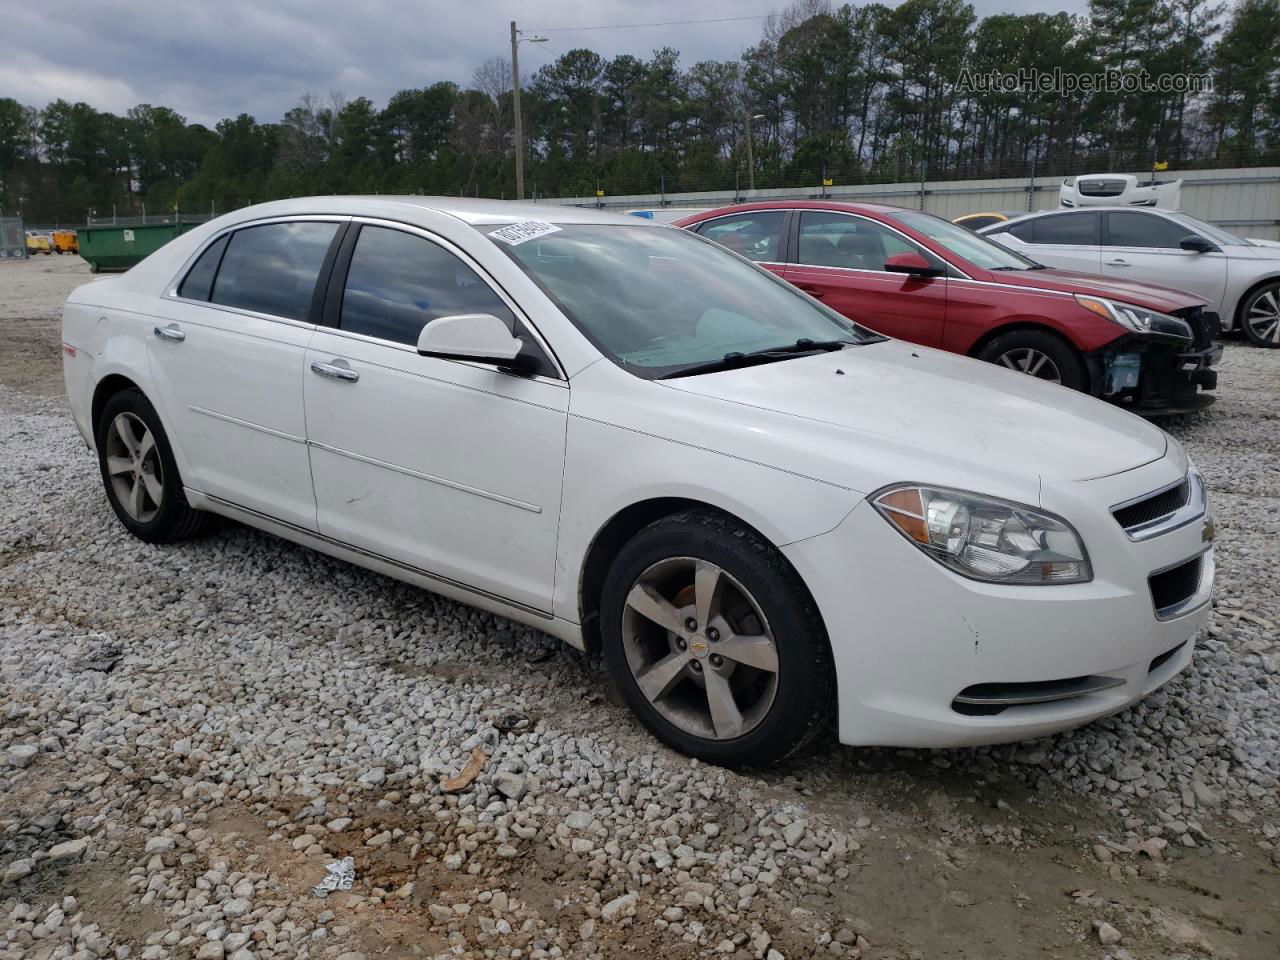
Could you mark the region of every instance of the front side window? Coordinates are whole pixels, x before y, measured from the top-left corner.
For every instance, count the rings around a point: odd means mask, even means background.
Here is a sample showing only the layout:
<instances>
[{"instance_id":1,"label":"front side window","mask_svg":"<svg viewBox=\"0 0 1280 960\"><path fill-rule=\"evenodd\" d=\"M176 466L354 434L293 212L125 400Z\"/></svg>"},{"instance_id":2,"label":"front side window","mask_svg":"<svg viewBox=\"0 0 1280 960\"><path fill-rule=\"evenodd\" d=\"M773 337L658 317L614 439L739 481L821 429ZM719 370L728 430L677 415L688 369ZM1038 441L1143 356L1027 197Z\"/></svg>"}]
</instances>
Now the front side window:
<instances>
[{"instance_id":1,"label":"front side window","mask_svg":"<svg viewBox=\"0 0 1280 960\"><path fill-rule=\"evenodd\" d=\"M803 211L800 215L798 263L802 265L873 271L884 271L887 256L905 253L916 253L925 257L936 270L945 266L932 254L884 226L867 219L827 211Z\"/></svg>"},{"instance_id":2,"label":"front side window","mask_svg":"<svg viewBox=\"0 0 1280 960\"><path fill-rule=\"evenodd\" d=\"M1097 213L1073 213L1050 216L1036 219L1030 222L1033 229L1033 242L1039 244L1068 245L1095 245L1099 244Z\"/></svg>"},{"instance_id":3,"label":"front side window","mask_svg":"<svg viewBox=\"0 0 1280 960\"><path fill-rule=\"evenodd\" d=\"M892 220L929 238L954 255L980 268L988 270L1020 270L1033 269L1039 266L1032 261L988 239L933 215L914 211L902 211L892 214Z\"/></svg>"},{"instance_id":4,"label":"front side window","mask_svg":"<svg viewBox=\"0 0 1280 960\"><path fill-rule=\"evenodd\" d=\"M1250 246L1249 241L1204 220L1179 211L1170 211L1165 216L1177 223L1185 224L1189 228L1187 236L1193 233L1199 233L1220 246Z\"/></svg>"},{"instance_id":5,"label":"front side window","mask_svg":"<svg viewBox=\"0 0 1280 960\"><path fill-rule=\"evenodd\" d=\"M1136 212L1108 213L1109 246L1128 247L1180 249L1181 240L1193 232L1182 224L1167 220L1159 216Z\"/></svg>"},{"instance_id":6,"label":"front side window","mask_svg":"<svg viewBox=\"0 0 1280 960\"><path fill-rule=\"evenodd\" d=\"M500 318L517 336L516 318L506 304L480 276L456 256L426 239L394 229L364 225L357 240L346 279L339 322L341 329L403 344L416 345L423 327L436 318L461 314L491 314Z\"/></svg>"},{"instance_id":7,"label":"front side window","mask_svg":"<svg viewBox=\"0 0 1280 960\"><path fill-rule=\"evenodd\" d=\"M778 262L782 261L781 244L785 215L783 211L761 211L718 218L704 225L698 232L734 252L758 262Z\"/></svg>"},{"instance_id":8,"label":"front side window","mask_svg":"<svg viewBox=\"0 0 1280 960\"><path fill-rule=\"evenodd\" d=\"M216 274L210 300L218 304L300 321L307 319L317 279L323 266L326 254L338 227L337 223L299 221L269 224L241 229L232 234Z\"/></svg>"},{"instance_id":9,"label":"front side window","mask_svg":"<svg viewBox=\"0 0 1280 960\"><path fill-rule=\"evenodd\" d=\"M653 380L721 359L730 354L791 348L806 340L818 343L837 340L861 343L881 338L817 303L763 269L751 266L686 231L662 227L570 223L537 238L511 244L493 236L491 240L545 290L570 320L611 360L639 376Z\"/></svg>"}]
</instances>

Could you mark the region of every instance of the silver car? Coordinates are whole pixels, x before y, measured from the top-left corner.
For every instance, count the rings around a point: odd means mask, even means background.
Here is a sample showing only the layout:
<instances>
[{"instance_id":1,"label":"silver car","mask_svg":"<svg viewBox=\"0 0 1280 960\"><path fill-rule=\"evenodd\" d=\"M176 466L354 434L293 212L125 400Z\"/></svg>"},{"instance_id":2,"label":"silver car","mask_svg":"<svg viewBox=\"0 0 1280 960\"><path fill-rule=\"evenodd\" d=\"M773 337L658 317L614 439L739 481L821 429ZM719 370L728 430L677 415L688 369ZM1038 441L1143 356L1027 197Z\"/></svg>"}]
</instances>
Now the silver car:
<instances>
[{"instance_id":1,"label":"silver car","mask_svg":"<svg viewBox=\"0 0 1280 960\"><path fill-rule=\"evenodd\" d=\"M1046 266L1164 285L1201 294L1218 313L1224 330L1241 329L1254 344L1280 348L1280 247L1252 242L1183 212L1151 209L1093 207L1085 210L1048 211L1029 215L981 229L979 233Z\"/></svg>"}]
</instances>

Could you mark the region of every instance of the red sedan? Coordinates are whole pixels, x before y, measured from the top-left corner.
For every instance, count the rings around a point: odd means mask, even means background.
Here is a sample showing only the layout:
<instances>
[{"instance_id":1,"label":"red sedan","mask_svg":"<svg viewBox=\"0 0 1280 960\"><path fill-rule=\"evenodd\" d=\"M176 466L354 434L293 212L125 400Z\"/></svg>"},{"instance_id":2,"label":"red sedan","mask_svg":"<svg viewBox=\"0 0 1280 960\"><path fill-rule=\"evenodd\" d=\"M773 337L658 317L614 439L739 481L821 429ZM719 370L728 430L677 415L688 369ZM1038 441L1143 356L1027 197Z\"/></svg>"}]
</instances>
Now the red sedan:
<instances>
[{"instance_id":1,"label":"red sedan","mask_svg":"<svg viewBox=\"0 0 1280 960\"><path fill-rule=\"evenodd\" d=\"M1183 412L1208 405L1218 377L1213 367L1221 357L1218 320L1199 296L1159 286L1050 269L936 216L893 206L813 201L741 204L704 212L675 222L764 266L847 317L887 335L993 362L1097 396L1149 415Z\"/></svg>"}]
</instances>

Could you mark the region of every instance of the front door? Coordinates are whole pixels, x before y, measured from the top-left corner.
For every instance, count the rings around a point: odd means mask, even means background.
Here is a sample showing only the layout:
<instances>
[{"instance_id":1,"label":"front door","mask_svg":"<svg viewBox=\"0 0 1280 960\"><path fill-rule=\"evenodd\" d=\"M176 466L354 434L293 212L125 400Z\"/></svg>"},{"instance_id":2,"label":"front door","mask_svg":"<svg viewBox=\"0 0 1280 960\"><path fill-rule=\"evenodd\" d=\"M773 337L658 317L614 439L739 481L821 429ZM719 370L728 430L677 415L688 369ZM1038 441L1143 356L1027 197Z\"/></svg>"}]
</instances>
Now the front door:
<instances>
[{"instance_id":1,"label":"front door","mask_svg":"<svg viewBox=\"0 0 1280 960\"><path fill-rule=\"evenodd\" d=\"M1203 253L1180 248L1181 241L1192 234L1192 230L1180 223L1155 214L1137 211L1106 212L1107 230L1102 259L1105 276L1159 284L1186 290L1200 295L1210 304L1210 308L1221 313L1227 276L1227 257L1218 249Z\"/></svg>"},{"instance_id":2,"label":"front door","mask_svg":"<svg viewBox=\"0 0 1280 960\"><path fill-rule=\"evenodd\" d=\"M938 257L891 228L865 217L821 210L800 210L795 264L787 266L784 276L789 282L850 319L883 334L930 346L941 346L946 312L947 282L944 276L924 277L885 271L885 258L899 253L918 253L940 272L947 267Z\"/></svg>"},{"instance_id":3,"label":"front door","mask_svg":"<svg viewBox=\"0 0 1280 960\"><path fill-rule=\"evenodd\" d=\"M530 344L530 335L507 302L460 252L418 231L364 223L343 247L330 288L332 325L319 328L306 355L305 404L320 533L403 563L429 574L544 613L551 612L569 389L544 356L544 376L518 376L487 365L420 356L415 347L424 324L447 315L486 313L498 316Z\"/></svg>"},{"instance_id":4,"label":"front door","mask_svg":"<svg viewBox=\"0 0 1280 960\"><path fill-rule=\"evenodd\" d=\"M317 526L303 406L304 353L314 331L312 305L317 282L341 223L297 220L245 227L217 240L203 252L179 284L174 297L164 300L166 319L155 321L148 342L158 401L190 466L183 480L197 490L312 531Z\"/></svg>"}]
</instances>

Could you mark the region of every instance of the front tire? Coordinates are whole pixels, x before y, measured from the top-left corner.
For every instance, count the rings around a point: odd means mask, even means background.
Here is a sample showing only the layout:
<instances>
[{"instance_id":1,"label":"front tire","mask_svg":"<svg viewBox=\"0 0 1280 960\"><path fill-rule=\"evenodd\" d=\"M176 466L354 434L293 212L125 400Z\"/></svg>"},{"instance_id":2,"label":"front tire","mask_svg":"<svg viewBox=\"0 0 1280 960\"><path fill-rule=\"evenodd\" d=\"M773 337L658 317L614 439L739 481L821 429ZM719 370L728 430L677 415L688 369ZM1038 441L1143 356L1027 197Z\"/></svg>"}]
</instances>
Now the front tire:
<instances>
[{"instance_id":1,"label":"front tire","mask_svg":"<svg viewBox=\"0 0 1280 960\"><path fill-rule=\"evenodd\" d=\"M96 440L101 474L109 502L121 522L134 536L148 543L166 543L193 537L207 528L211 515L192 509L186 500L181 479L168 440L156 411L144 394L134 387L112 395L104 406L96 427Z\"/></svg>"},{"instance_id":2,"label":"front tire","mask_svg":"<svg viewBox=\"0 0 1280 960\"><path fill-rule=\"evenodd\" d=\"M1280 348L1280 283L1270 283L1251 292L1242 303L1238 319L1239 324L1250 341L1258 346L1270 348Z\"/></svg>"},{"instance_id":3,"label":"front tire","mask_svg":"<svg viewBox=\"0 0 1280 960\"><path fill-rule=\"evenodd\" d=\"M1077 390L1085 390L1086 378L1084 364L1075 348L1055 334L1041 330L1015 330L996 336L977 353L977 358L1053 383Z\"/></svg>"},{"instance_id":4,"label":"front tire","mask_svg":"<svg viewBox=\"0 0 1280 960\"><path fill-rule=\"evenodd\" d=\"M834 670L826 630L807 588L785 558L752 529L725 515L699 509L666 517L641 530L623 547L611 567L604 586L601 610L604 657L622 696L644 725L658 738L680 752L711 763L731 767L764 766L796 753L821 729L830 714L835 694Z\"/></svg>"}]
</instances>

